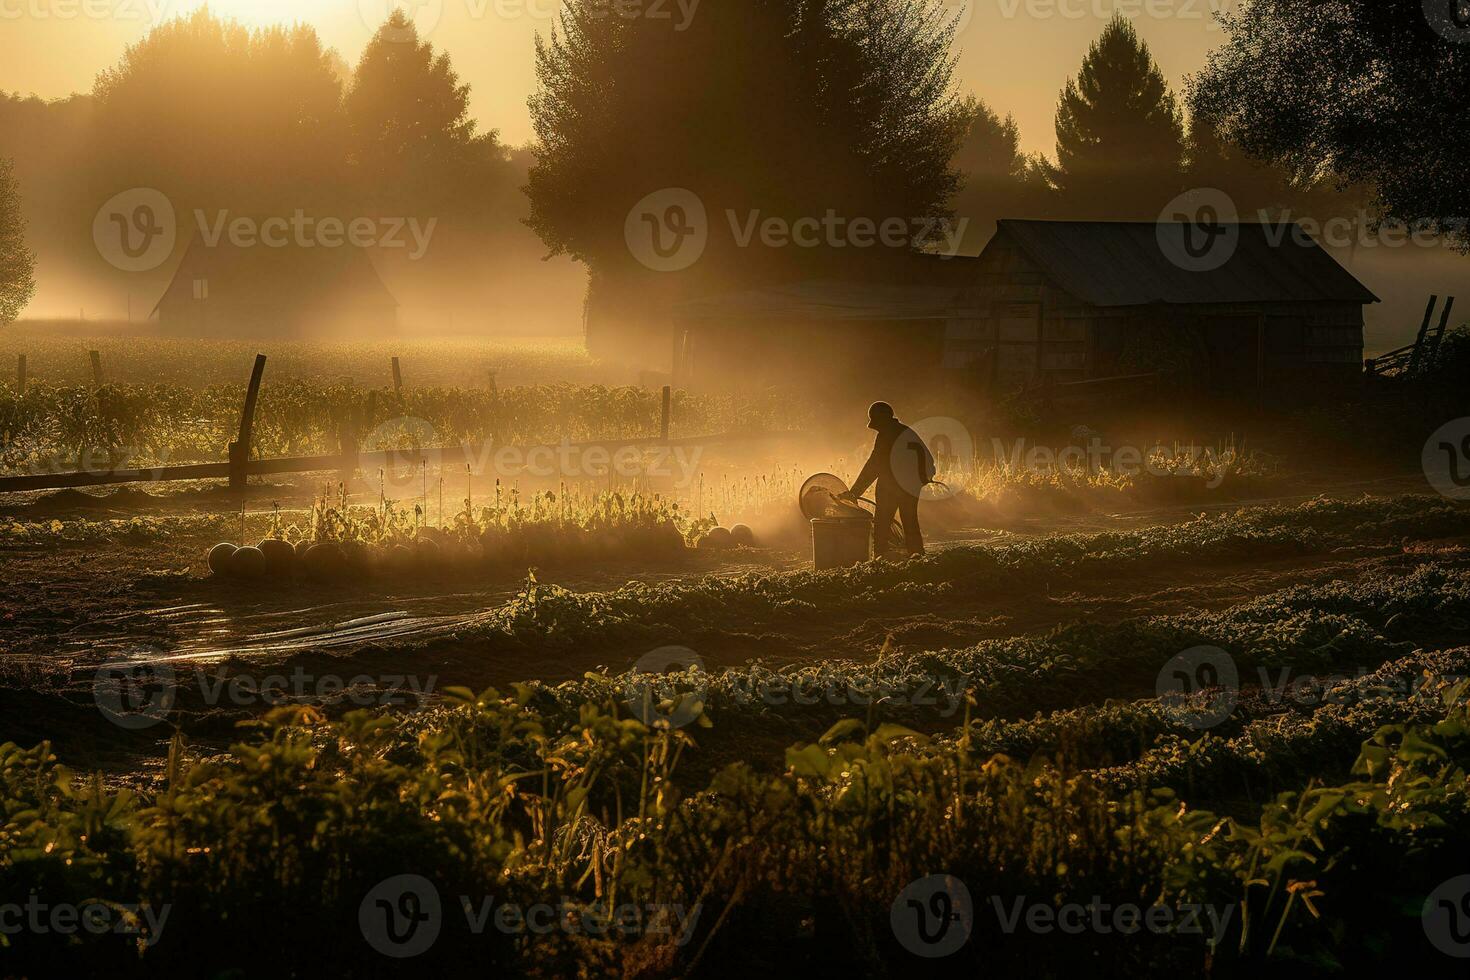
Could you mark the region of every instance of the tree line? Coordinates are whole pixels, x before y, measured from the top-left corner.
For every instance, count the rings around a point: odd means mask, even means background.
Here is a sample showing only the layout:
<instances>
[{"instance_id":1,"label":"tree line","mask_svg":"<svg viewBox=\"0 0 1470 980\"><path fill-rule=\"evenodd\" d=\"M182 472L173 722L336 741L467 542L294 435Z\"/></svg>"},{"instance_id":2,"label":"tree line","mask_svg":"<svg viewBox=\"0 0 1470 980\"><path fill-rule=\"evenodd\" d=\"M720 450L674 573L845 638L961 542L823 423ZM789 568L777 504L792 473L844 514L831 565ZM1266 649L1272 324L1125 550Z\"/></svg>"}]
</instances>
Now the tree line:
<instances>
[{"instance_id":1,"label":"tree line","mask_svg":"<svg viewBox=\"0 0 1470 980\"><path fill-rule=\"evenodd\" d=\"M1023 153L1017 123L954 85L954 13L937 0L750 0L707 6L680 32L659 19L606 17L601 0L567 0L558 27L537 40L532 145L514 150L477 128L450 58L419 39L403 14L394 14L351 68L306 26L251 31L203 11L156 28L99 77L91 94L57 102L0 97L0 156L34 161L38 147L50 153L48 170L0 165L0 318L14 318L35 284L16 194L26 193L31 241L49 253L88 252L92 211L118 189L143 185L164 191L182 210L226 208L237 214L320 213L440 217L444 250L468 270L496 262L494 243L514 239L522 221L539 238L538 252L581 261L597 288L642 293L648 280L626 247L625 220L634 204L659 188L690 188L713 214L895 216L910 219L970 219L963 250L976 251L1000 216L1154 220L1171 197L1192 186L1224 189L1243 213L1290 208L1322 217L1369 202L1384 217L1431 221L1463 242L1462 115L1470 53L1425 16L1418 0L1343 0L1340 18L1323 19L1310 0L1251 2L1223 20L1224 42L1177 97L1132 25L1120 16L1109 22L1058 94L1053 157ZM679 291L794 275L810 257L717 241Z\"/></svg>"}]
</instances>

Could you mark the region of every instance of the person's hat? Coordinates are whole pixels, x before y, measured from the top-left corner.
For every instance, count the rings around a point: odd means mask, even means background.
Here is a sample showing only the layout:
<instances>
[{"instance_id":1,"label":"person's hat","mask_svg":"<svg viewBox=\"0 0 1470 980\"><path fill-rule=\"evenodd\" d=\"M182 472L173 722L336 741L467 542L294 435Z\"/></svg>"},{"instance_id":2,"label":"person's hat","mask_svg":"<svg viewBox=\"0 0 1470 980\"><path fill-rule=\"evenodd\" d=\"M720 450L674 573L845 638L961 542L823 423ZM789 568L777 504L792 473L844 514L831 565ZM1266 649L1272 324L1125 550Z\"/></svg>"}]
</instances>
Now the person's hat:
<instances>
[{"instance_id":1,"label":"person's hat","mask_svg":"<svg viewBox=\"0 0 1470 980\"><path fill-rule=\"evenodd\" d=\"M868 411L869 427L876 429L895 418L895 413L891 405L882 401L872 403Z\"/></svg>"}]
</instances>

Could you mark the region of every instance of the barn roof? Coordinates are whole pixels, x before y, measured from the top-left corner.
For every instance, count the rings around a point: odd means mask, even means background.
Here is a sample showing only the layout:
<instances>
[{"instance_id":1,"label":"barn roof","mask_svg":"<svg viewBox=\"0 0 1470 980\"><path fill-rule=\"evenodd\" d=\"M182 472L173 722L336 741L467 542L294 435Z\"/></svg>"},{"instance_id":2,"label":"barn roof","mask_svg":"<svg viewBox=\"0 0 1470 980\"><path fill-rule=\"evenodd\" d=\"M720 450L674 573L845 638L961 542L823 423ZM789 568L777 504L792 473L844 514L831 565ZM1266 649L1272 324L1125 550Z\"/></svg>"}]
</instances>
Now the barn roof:
<instances>
[{"instance_id":1,"label":"barn roof","mask_svg":"<svg viewBox=\"0 0 1470 980\"><path fill-rule=\"evenodd\" d=\"M1169 223L1053 221L1002 219L988 249L1009 238L1058 286L1085 301L1103 307L1274 302L1343 302L1361 304L1377 302L1377 297L1292 223L1269 224L1247 223L1221 225L1237 235L1234 250L1218 268L1195 270L1174 260L1164 243L1171 227ZM1184 225L1174 225L1180 236L1181 243Z\"/></svg>"},{"instance_id":2,"label":"barn roof","mask_svg":"<svg viewBox=\"0 0 1470 980\"><path fill-rule=\"evenodd\" d=\"M217 304L246 300L285 308L306 310L341 306L394 307L398 305L363 248L345 245L337 247L268 246L260 243L246 248L223 240L210 246L197 236L190 243L170 283L154 309L154 314L172 294L179 298L192 298L193 279L208 279L210 302Z\"/></svg>"}]
</instances>

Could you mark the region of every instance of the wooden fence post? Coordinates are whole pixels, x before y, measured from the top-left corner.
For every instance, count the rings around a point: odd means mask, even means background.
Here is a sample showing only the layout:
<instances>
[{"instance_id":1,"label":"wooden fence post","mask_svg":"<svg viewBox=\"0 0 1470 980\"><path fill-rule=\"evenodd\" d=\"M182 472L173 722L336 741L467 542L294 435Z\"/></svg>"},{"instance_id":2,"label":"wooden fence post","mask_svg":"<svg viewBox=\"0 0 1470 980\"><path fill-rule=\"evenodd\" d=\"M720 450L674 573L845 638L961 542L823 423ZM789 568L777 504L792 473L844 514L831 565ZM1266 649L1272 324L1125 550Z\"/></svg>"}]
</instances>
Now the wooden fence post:
<instances>
[{"instance_id":1,"label":"wooden fence post","mask_svg":"<svg viewBox=\"0 0 1470 980\"><path fill-rule=\"evenodd\" d=\"M24 395L27 383L27 355L21 352L18 356L17 379L19 394Z\"/></svg>"},{"instance_id":2,"label":"wooden fence post","mask_svg":"<svg viewBox=\"0 0 1470 980\"><path fill-rule=\"evenodd\" d=\"M94 387L100 388L103 384L103 375L100 354L97 350L91 350L89 353L94 384Z\"/></svg>"},{"instance_id":3,"label":"wooden fence post","mask_svg":"<svg viewBox=\"0 0 1470 980\"><path fill-rule=\"evenodd\" d=\"M671 402L671 386L665 385L662 389L662 397L660 431L660 439L667 443L669 438L670 430Z\"/></svg>"},{"instance_id":4,"label":"wooden fence post","mask_svg":"<svg viewBox=\"0 0 1470 980\"><path fill-rule=\"evenodd\" d=\"M230 443L228 449L228 456L230 468L229 485L232 489L244 489L247 481L247 466L249 459L254 419L261 381L266 362L266 355L258 354L255 361L243 408L237 441Z\"/></svg>"},{"instance_id":5,"label":"wooden fence post","mask_svg":"<svg viewBox=\"0 0 1470 980\"><path fill-rule=\"evenodd\" d=\"M350 489L357 470L357 455L358 451L356 437L357 427L351 413L344 413L338 420L338 444L341 461L339 471L340 481L345 489Z\"/></svg>"},{"instance_id":6,"label":"wooden fence post","mask_svg":"<svg viewBox=\"0 0 1470 980\"><path fill-rule=\"evenodd\" d=\"M392 359L392 372L395 394L399 401L402 402L402 377L399 357L395 356Z\"/></svg>"}]
</instances>

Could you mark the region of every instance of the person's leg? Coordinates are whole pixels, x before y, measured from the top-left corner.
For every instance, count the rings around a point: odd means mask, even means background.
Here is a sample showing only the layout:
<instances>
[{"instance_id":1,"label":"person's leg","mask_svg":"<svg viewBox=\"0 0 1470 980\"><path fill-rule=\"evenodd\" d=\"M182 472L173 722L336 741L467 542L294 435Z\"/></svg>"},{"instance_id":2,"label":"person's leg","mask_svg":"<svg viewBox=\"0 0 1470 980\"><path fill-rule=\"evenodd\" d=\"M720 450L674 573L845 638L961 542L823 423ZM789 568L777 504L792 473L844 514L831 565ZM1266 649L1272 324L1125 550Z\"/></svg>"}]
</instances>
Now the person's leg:
<instances>
[{"instance_id":1,"label":"person's leg","mask_svg":"<svg viewBox=\"0 0 1470 980\"><path fill-rule=\"evenodd\" d=\"M890 548L893 521L899 506L899 501L893 493L886 493L880 490L875 497L875 511L873 525L873 556L877 557L887 553Z\"/></svg>"},{"instance_id":2,"label":"person's leg","mask_svg":"<svg viewBox=\"0 0 1470 980\"><path fill-rule=\"evenodd\" d=\"M901 500L898 509L903 528L905 545L907 551L911 554L924 554L924 545L918 517L919 498L906 495Z\"/></svg>"}]
</instances>

